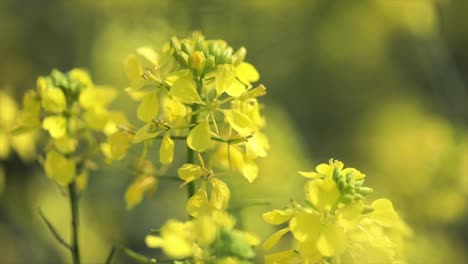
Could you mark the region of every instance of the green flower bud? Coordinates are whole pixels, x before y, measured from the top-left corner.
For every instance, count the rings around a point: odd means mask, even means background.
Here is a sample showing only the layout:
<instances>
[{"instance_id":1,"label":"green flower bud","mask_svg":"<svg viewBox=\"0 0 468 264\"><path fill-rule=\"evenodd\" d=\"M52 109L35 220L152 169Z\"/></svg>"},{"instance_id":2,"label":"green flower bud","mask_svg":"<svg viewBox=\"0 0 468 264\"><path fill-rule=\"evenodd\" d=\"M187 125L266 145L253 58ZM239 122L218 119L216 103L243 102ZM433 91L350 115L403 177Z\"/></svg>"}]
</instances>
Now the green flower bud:
<instances>
[{"instance_id":1,"label":"green flower bud","mask_svg":"<svg viewBox=\"0 0 468 264\"><path fill-rule=\"evenodd\" d=\"M341 202L345 204L349 204L350 203L354 200L354 196L349 194L346 194L341 197Z\"/></svg>"},{"instance_id":2,"label":"green flower bud","mask_svg":"<svg viewBox=\"0 0 468 264\"><path fill-rule=\"evenodd\" d=\"M250 98L254 98L258 97L263 96L266 94L266 87L262 84L260 84L260 85L248 91L246 91L242 96L241 94L240 100L245 100Z\"/></svg>"},{"instance_id":3,"label":"green flower bud","mask_svg":"<svg viewBox=\"0 0 468 264\"><path fill-rule=\"evenodd\" d=\"M374 191L372 190L374 189L367 187L359 187L361 188L357 188L357 192L362 195L365 196L366 196Z\"/></svg>"},{"instance_id":4,"label":"green flower bud","mask_svg":"<svg viewBox=\"0 0 468 264\"><path fill-rule=\"evenodd\" d=\"M179 41L176 37L172 37L170 41L171 47L177 52L181 50L181 46Z\"/></svg>"},{"instance_id":5,"label":"green flower bud","mask_svg":"<svg viewBox=\"0 0 468 264\"><path fill-rule=\"evenodd\" d=\"M335 168L332 175L333 180L336 182L340 181L342 178L342 177L340 173L338 168Z\"/></svg>"},{"instance_id":6,"label":"green flower bud","mask_svg":"<svg viewBox=\"0 0 468 264\"><path fill-rule=\"evenodd\" d=\"M183 66L188 66L188 61L189 57L188 56L185 52L180 51L175 54L175 58L179 64L181 64Z\"/></svg>"},{"instance_id":7,"label":"green flower bud","mask_svg":"<svg viewBox=\"0 0 468 264\"><path fill-rule=\"evenodd\" d=\"M236 67L237 66L244 61L247 51L245 48L246 47L240 47L233 55L233 63Z\"/></svg>"},{"instance_id":8,"label":"green flower bud","mask_svg":"<svg viewBox=\"0 0 468 264\"><path fill-rule=\"evenodd\" d=\"M181 50L187 54L192 54L193 50L193 47L187 42L183 42L181 45Z\"/></svg>"},{"instance_id":9,"label":"green flower bud","mask_svg":"<svg viewBox=\"0 0 468 264\"><path fill-rule=\"evenodd\" d=\"M209 55L206 60L205 63L205 69L209 71L210 70L214 69L216 65L215 62L215 57L213 55Z\"/></svg>"}]
</instances>

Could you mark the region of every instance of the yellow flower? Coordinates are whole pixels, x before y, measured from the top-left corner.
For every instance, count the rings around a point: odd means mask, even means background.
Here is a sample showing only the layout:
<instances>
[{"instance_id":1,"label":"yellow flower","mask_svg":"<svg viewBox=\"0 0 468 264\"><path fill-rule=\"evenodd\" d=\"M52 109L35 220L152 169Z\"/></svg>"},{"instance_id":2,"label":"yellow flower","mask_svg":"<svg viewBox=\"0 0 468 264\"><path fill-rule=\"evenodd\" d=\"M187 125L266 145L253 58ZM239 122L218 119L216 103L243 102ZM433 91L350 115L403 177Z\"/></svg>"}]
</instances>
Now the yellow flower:
<instances>
[{"instance_id":1,"label":"yellow flower","mask_svg":"<svg viewBox=\"0 0 468 264\"><path fill-rule=\"evenodd\" d=\"M192 81L193 77L191 78L182 77L178 79L177 79L171 87L170 92L173 98L174 98L183 103L188 104L196 103L200 104L202 103L202 99L201 99L199 94L198 94L196 86L193 80Z\"/></svg>"},{"instance_id":2,"label":"yellow flower","mask_svg":"<svg viewBox=\"0 0 468 264\"><path fill-rule=\"evenodd\" d=\"M76 167L75 162L71 160L66 158L62 155L53 150L47 153L44 163L44 167L46 175L50 178L54 180L59 184L63 186L66 186L74 180L76 173Z\"/></svg>"},{"instance_id":3,"label":"yellow flower","mask_svg":"<svg viewBox=\"0 0 468 264\"><path fill-rule=\"evenodd\" d=\"M61 138L65 136L67 132L67 120L65 117L61 116L48 116L43 120L42 125L43 129L47 130L49 133L51 137L56 139Z\"/></svg>"},{"instance_id":4,"label":"yellow flower","mask_svg":"<svg viewBox=\"0 0 468 264\"><path fill-rule=\"evenodd\" d=\"M136 180L127 188L125 195L125 200L127 209L131 209L138 204L143 200L143 196L147 191L156 189L157 184L157 180L153 175L143 174L138 176Z\"/></svg>"},{"instance_id":5,"label":"yellow flower","mask_svg":"<svg viewBox=\"0 0 468 264\"><path fill-rule=\"evenodd\" d=\"M137 115L140 120L147 123L151 122L152 120L158 116L159 110L159 99L156 92L152 91L145 94L142 100L137 109Z\"/></svg>"},{"instance_id":6,"label":"yellow flower","mask_svg":"<svg viewBox=\"0 0 468 264\"><path fill-rule=\"evenodd\" d=\"M32 160L36 154L35 149L36 133L29 131L17 135L12 132L17 129L15 129L17 118L21 116L21 112L18 112L17 104L13 98L4 91L0 91L0 159L7 159L13 149L23 160Z\"/></svg>"},{"instance_id":7,"label":"yellow flower","mask_svg":"<svg viewBox=\"0 0 468 264\"><path fill-rule=\"evenodd\" d=\"M211 203L213 207L219 210L223 210L227 208L229 200L231 195L230 191L228 187L224 182L220 180L215 178L212 178L209 180L212 185L211 198L210 203Z\"/></svg>"},{"instance_id":8,"label":"yellow flower","mask_svg":"<svg viewBox=\"0 0 468 264\"><path fill-rule=\"evenodd\" d=\"M106 143L101 144L101 150L106 157L111 160L119 160L124 158L129 148L132 141L133 136L126 132L122 131L118 131L109 137Z\"/></svg>"},{"instance_id":9,"label":"yellow flower","mask_svg":"<svg viewBox=\"0 0 468 264\"><path fill-rule=\"evenodd\" d=\"M329 164L321 164L316 167L316 172L300 172L304 176L311 179L305 185L308 207L303 207L294 202L286 210L274 210L264 214L263 217L266 222L276 225L289 221L289 226L274 233L264 244L264 249L271 249L286 233L291 232L297 243L295 250L301 263L319 263L324 260L345 263L373 263L368 260L377 261L381 263L392 263L402 260L401 247L397 248L392 240L403 244L408 232L397 230L398 226L404 226L395 211L391 202L387 199L377 199L370 206L366 206L363 199L369 192L370 188L362 186L364 181L365 175L353 168L344 168L344 164L338 161L330 160ZM271 255L267 258L270 263L288 263L295 257L286 251Z\"/></svg>"},{"instance_id":10,"label":"yellow flower","mask_svg":"<svg viewBox=\"0 0 468 264\"><path fill-rule=\"evenodd\" d=\"M53 113L60 113L66 110L67 104L66 98L64 93L60 88L54 87L46 86L40 93L42 107L46 110Z\"/></svg>"},{"instance_id":11,"label":"yellow flower","mask_svg":"<svg viewBox=\"0 0 468 264\"><path fill-rule=\"evenodd\" d=\"M228 122L234 130L238 132L240 136L244 136L244 137L249 135L253 133L253 128L252 123L248 116L239 111L235 110L224 110L223 112Z\"/></svg>"},{"instance_id":12,"label":"yellow flower","mask_svg":"<svg viewBox=\"0 0 468 264\"><path fill-rule=\"evenodd\" d=\"M153 248L161 248L167 256L178 259L181 258L185 258L191 256L195 250L195 246L190 236L190 230L192 223L183 223L177 220L171 219L161 228L161 236L148 235L146 238L146 246Z\"/></svg>"}]
</instances>

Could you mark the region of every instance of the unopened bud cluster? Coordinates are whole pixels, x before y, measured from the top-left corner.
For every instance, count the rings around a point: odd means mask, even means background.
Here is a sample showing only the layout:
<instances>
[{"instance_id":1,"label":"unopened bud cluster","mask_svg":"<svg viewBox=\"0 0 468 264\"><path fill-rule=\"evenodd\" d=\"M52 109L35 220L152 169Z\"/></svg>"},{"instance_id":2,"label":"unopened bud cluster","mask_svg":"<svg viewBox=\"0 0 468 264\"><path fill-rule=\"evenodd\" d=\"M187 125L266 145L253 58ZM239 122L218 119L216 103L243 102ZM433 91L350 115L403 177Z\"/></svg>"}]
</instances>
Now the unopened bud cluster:
<instances>
[{"instance_id":1,"label":"unopened bud cluster","mask_svg":"<svg viewBox=\"0 0 468 264\"><path fill-rule=\"evenodd\" d=\"M231 64L237 66L244 61L246 54L246 50L243 46L235 52L224 40L205 40L202 34L195 32L189 39L180 40L174 36L171 40L170 43L174 51L174 57L181 66L189 68L198 75L203 75L216 69L216 65Z\"/></svg>"}]
</instances>

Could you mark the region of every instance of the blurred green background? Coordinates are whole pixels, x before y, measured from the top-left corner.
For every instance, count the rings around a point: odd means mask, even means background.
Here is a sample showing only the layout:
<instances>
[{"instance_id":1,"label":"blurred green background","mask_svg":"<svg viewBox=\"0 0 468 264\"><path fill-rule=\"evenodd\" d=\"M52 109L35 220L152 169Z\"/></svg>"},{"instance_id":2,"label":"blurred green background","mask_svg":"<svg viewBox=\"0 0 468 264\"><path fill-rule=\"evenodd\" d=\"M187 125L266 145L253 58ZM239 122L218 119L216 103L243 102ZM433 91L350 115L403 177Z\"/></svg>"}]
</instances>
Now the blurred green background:
<instances>
[{"instance_id":1,"label":"blurred green background","mask_svg":"<svg viewBox=\"0 0 468 264\"><path fill-rule=\"evenodd\" d=\"M135 117L134 105L123 92L127 83L122 65L123 58L140 46L147 45L158 47L172 35L183 37L192 30L202 30L206 37L225 39L236 49L244 45L248 51L246 60L257 66L269 94L261 99L267 119L266 133L270 138L271 151L268 157L260 161L260 176L251 186L244 180L232 180L233 208L237 208L238 223L264 237L272 233L272 228L262 223L261 213L285 205L292 198L302 201L304 179L297 175L298 170L310 171L319 163L335 158L366 173L368 185L374 187L373 198L389 197L414 231L408 263L467 263L468 233L468 38L468 2L464 0L298 0L294 1L264 0L237 1L229 0L172 1L88 0L0 0L0 87L20 100L25 90L34 88L36 76L48 74L53 67L65 71L75 67L88 68L97 84L111 84L123 91L113 107L123 107L131 118ZM132 180L128 164L118 162L92 174L88 188L82 198L82 246L85 263L103 263L112 244L122 244L148 255L158 254L144 246L144 238L150 228L158 226L169 217L185 218L184 207L185 191L178 189L178 183L162 182L157 193L131 211L126 211L123 196L126 187ZM67 238L69 233L69 209L63 191L46 178L34 162L25 162L13 155L1 162L5 178L0 180L0 263L68 263L69 253L56 243L37 213L39 207ZM245 204L257 199L268 200L271 205L243 208ZM128 259L118 253L113 263L129 263Z\"/></svg>"}]
</instances>

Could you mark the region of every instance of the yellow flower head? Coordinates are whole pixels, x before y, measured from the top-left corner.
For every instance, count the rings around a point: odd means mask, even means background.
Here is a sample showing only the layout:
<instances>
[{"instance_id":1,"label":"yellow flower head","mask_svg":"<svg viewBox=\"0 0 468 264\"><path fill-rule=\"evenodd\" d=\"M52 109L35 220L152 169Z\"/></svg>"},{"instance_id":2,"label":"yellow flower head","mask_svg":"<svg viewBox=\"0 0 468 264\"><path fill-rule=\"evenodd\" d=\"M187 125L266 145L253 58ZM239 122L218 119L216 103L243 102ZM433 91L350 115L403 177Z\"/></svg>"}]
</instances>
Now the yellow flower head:
<instances>
[{"instance_id":1,"label":"yellow flower head","mask_svg":"<svg viewBox=\"0 0 468 264\"><path fill-rule=\"evenodd\" d=\"M243 260L243 261L250 260L255 256L252 247L258 244L258 238L249 233L234 229L234 219L227 213L220 211L209 213L204 213L195 219L187 222L181 222L177 220L171 219L164 224L160 230L159 235L148 235L146 238L146 243L148 247L157 248L161 248L167 256L175 259L182 258L191 259L197 263L209 263L213 260L222 261L217 263L246 263L244 262L235 262Z\"/></svg>"},{"instance_id":2,"label":"yellow flower head","mask_svg":"<svg viewBox=\"0 0 468 264\"><path fill-rule=\"evenodd\" d=\"M294 202L286 210L274 210L264 214L263 217L266 222L276 225L289 222L288 226L274 233L264 244L264 248L267 250L275 246L282 237L290 231L297 243L297 247L289 251L272 254L265 257L265 261L272 263L284 263L280 261L288 261L292 262L300 260L304 263L318 263L326 259L334 259L338 262L346 260L345 263L367 263L354 261L358 259L379 259L374 257L384 250L390 258L392 262L382 262L389 263L403 259L399 248L393 243L405 243L404 233L398 231L396 236L389 230L401 230L397 227L402 225L402 221L394 209L392 203L387 199L379 199L366 206L363 199L372 189L363 186L364 174L353 168L345 168L342 162L332 160L327 164L321 164L316 167L316 172L301 172L300 174L311 179L305 185L307 206L303 207ZM355 250L355 248L369 247L369 251L365 250Z\"/></svg>"}]
</instances>

